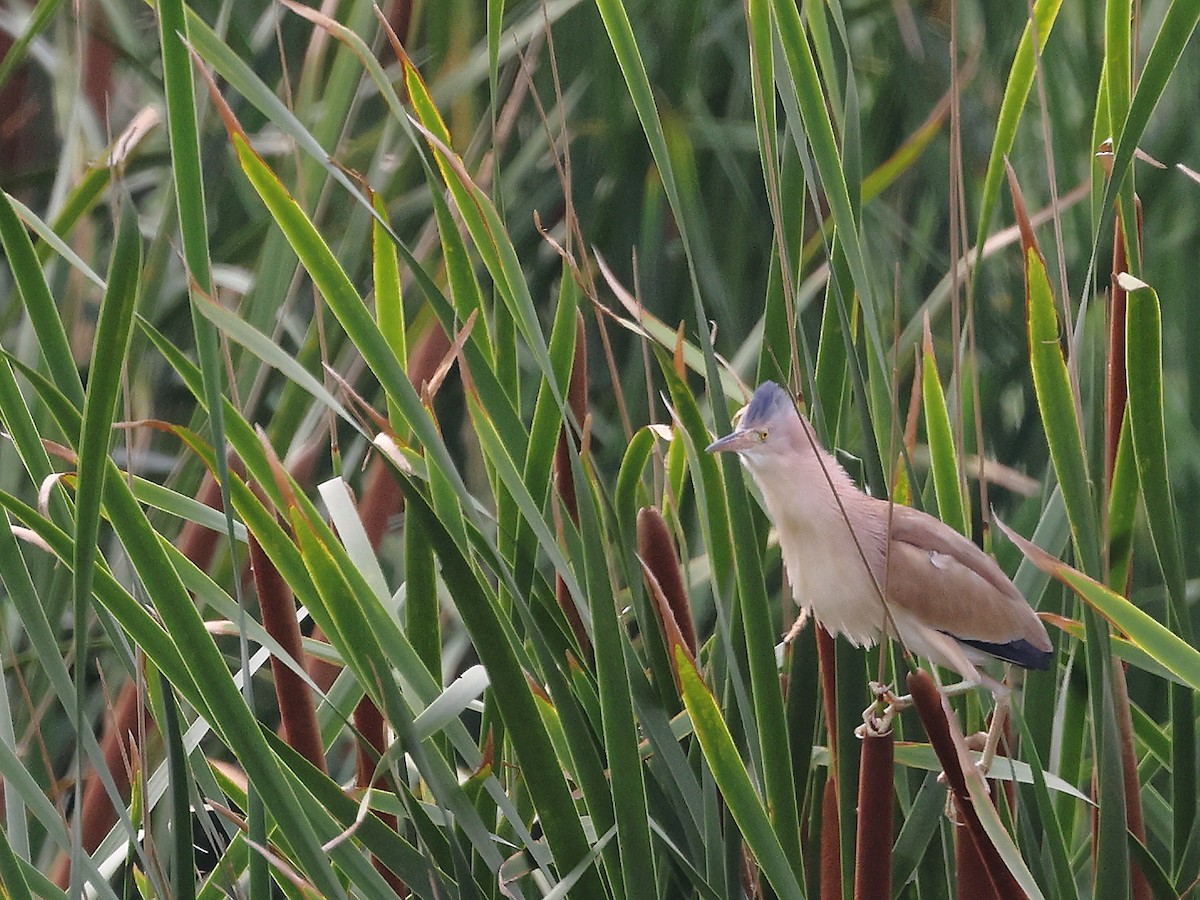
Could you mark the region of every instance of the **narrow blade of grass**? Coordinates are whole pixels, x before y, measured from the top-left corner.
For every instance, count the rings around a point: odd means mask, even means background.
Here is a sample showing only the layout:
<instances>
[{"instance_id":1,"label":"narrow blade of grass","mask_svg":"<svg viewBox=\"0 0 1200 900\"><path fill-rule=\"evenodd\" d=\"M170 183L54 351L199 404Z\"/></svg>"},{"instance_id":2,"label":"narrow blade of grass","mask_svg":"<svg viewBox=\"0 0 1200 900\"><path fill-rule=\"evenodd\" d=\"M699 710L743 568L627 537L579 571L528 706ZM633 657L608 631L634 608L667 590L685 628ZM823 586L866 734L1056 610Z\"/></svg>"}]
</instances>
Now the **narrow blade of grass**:
<instances>
[{"instance_id":1,"label":"narrow blade of grass","mask_svg":"<svg viewBox=\"0 0 1200 900\"><path fill-rule=\"evenodd\" d=\"M705 757L726 802L746 841L748 847L780 898L802 898L804 893L769 818L762 801L755 791L714 698L702 681L695 667L680 648L676 648L675 662L682 687L683 697Z\"/></svg>"},{"instance_id":2,"label":"narrow blade of grass","mask_svg":"<svg viewBox=\"0 0 1200 900\"><path fill-rule=\"evenodd\" d=\"M958 464L958 452L954 444L953 431L939 374L927 318L926 324L922 369L922 391L933 475L939 514L941 520L969 538L969 518L966 512L962 490L963 480Z\"/></svg>"}]
</instances>

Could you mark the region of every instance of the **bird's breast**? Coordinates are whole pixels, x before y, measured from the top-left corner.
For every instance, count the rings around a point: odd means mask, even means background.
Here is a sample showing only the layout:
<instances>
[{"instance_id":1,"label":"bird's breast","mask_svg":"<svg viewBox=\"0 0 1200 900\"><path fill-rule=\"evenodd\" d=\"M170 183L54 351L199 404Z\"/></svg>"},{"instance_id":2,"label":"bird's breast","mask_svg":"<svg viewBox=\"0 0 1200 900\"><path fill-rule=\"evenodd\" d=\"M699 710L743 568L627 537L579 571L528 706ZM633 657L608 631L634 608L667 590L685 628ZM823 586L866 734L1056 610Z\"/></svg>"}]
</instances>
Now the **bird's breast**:
<instances>
[{"instance_id":1,"label":"bird's breast","mask_svg":"<svg viewBox=\"0 0 1200 900\"><path fill-rule=\"evenodd\" d=\"M875 573L881 572L882 547L876 536L866 532L853 533L838 510L835 515L820 517L791 515L785 512L775 519L786 572L797 604L809 610L829 632L842 634L855 645L872 646L878 639L884 624L884 608L879 595L882 584L877 586Z\"/></svg>"}]
</instances>

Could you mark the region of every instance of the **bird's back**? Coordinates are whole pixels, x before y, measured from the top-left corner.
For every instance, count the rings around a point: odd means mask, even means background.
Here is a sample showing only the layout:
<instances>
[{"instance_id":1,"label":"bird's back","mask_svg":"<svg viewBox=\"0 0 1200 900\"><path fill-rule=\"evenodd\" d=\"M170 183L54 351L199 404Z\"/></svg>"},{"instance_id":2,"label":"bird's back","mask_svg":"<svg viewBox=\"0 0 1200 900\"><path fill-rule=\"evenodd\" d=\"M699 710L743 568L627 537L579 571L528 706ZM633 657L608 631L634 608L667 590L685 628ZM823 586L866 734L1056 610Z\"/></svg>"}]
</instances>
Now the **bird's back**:
<instances>
[{"instance_id":1,"label":"bird's back","mask_svg":"<svg viewBox=\"0 0 1200 900\"><path fill-rule=\"evenodd\" d=\"M996 562L974 543L935 518L912 508L898 506L893 509L889 548L888 597L892 603L920 620L925 626L952 637L973 650L1029 668L1046 669L1051 656L1051 645L1043 623ZM885 501L874 501L886 508Z\"/></svg>"}]
</instances>

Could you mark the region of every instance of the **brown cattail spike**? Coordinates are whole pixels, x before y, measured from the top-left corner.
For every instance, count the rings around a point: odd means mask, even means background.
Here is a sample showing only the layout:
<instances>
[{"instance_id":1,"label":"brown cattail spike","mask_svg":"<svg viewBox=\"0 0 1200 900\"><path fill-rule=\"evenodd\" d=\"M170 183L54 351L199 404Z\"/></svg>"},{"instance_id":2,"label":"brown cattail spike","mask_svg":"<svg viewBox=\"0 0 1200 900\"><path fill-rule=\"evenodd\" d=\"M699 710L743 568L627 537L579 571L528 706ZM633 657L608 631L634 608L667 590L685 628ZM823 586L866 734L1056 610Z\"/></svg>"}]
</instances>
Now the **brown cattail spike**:
<instances>
[{"instance_id":1,"label":"brown cattail spike","mask_svg":"<svg viewBox=\"0 0 1200 900\"><path fill-rule=\"evenodd\" d=\"M303 665L304 657L293 592L252 533L249 538L250 563L264 628L297 663ZM270 659L280 713L282 730L285 741L322 772L326 771L324 752L311 691L303 678L278 657L274 655Z\"/></svg>"},{"instance_id":2,"label":"brown cattail spike","mask_svg":"<svg viewBox=\"0 0 1200 900\"><path fill-rule=\"evenodd\" d=\"M981 861L990 893L981 882L969 888L974 894L962 893L964 886L960 884L960 896L996 896L1006 898L1020 898L1025 896L985 831L970 797L952 729L957 729L957 724L951 725L945 700L927 671L917 670L907 675L907 685L927 734L941 764L961 825L955 832L959 844L969 841Z\"/></svg>"},{"instance_id":3,"label":"brown cattail spike","mask_svg":"<svg viewBox=\"0 0 1200 900\"><path fill-rule=\"evenodd\" d=\"M870 735L864 739L859 783L854 896L857 900L891 900L891 868L893 823L892 819L894 760L894 738L890 731L883 735Z\"/></svg>"},{"instance_id":4,"label":"brown cattail spike","mask_svg":"<svg viewBox=\"0 0 1200 900\"><path fill-rule=\"evenodd\" d=\"M134 752L133 741L143 730L138 722L142 712L137 681L132 679L124 682L115 705L104 718L104 731L101 743L104 763L122 797L127 797L130 789L129 772L125 762ZM93 770L88 774L80 804L82 843L84 852L89 854L95 851L116 821L116 816L110 799L97 773ZM52 881L65 890L70 882L70 856L64 853L57 857L50 874ZM146 728L152 727L152 720L146 718Z\"/></svg>"},{"instance_id":5,"label":"brown cattail spike","mask_svg":"<svg viewBox=\"0 0 1200 900\"><path fill-rule=\"evenodd\" d=\"M360 743L356 766L356 783L359 788L375 787L386 788L386 778L382 776L373 779L377 761L387 749L385 720L375 704L365 697L356 707L353 716L355 728L359 735ZM388 867L376 858L372 860L376 869L389 884L398 896L408 896L407 886ZM383 813L375 813L391 830L397 830L398 822L396 815Z\"/></svg>"},{"instance_id":6,"label":"brown cattail spike","mask_svg":"<svg viewBox=\"0 0 1200 900\"><path fill-rule=\"evenodd\" d=\"M820 852L820 900L841 900L842 896L840 833L836 778L835 773L831 768L823 789Z\"/></svg>"},{"instance_id":7,"label":"brown cattail spike","mask_svg":"<svg viewBox=\"0 0 1200 900\"><path fill-rule=\"evenodd\" d=\"M652 507L646 507L639 510L637 521L638 552L647 570L657 582L669 609L659 611L665 617L668 613L679 632L681 641L694 659L698 651L698 643L689 601L678 556L666 522L657 509Z\"/></svg>"}]
</instances>

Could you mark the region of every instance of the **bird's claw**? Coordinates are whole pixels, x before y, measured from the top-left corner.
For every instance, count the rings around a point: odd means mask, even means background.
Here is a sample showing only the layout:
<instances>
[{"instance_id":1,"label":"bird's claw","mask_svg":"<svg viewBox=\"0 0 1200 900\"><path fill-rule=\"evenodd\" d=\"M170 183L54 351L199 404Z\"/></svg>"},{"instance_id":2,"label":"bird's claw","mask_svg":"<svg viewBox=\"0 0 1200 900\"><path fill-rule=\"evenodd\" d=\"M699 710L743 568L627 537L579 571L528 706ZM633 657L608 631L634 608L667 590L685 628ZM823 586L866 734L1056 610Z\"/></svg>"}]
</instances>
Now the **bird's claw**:
<instances>
[{"instance_id":1,"label":"bird's claw","mask_svg":"<svg viewBox=\"0 0 1200 900\"><path fill-rule=\"evenodd\" d=\"M893 719L903 707L897 703L898 699L889 687L877 682L870 682L869 687L876 698L862 713L863 724L855 728L855 735L860 739L871 737L881 737L890 733Z\"/></svg>"},{"instance_id":2,"label":"bird's claw","mask_svg":"<svg viewBox=\"0 0 1200 900\"><path fill-rule=\"evenodd\" d=\"M960 811L955 797L955 793L951 790L947 789L944 808L944 814L947 820L956 827L965 825L965 820ZM941 784L946 785L945 772L939 774L938 781Z\"/></svg>"},{"instance_id":3,"label":"bird's claw","mask_svg":"<svg viewBox=\"0 0 1200 900\"><path fill-rule=\"evenodd\" d=\"M982 754L986 752L988 737L988 732L981 731L965 737L965 743L968 750ZM986 776L993 760L983 756L976 765L982 774Z\"/></svg>"},{"instance_id":4,"label":"bird's claw","mask_svg":"<svg viewBox=\"0 0 1200 900\"><path fill-rule=\"evenodd\" d=\"M948 790L946 799L945 812L946 818L955 825L962 825L963 821L955 802L953 792ZM973 764L979 773L986 793L990 796L992 790L988 775L992 760L981 759ZM966 737L966 743L969 750L978 752L984 749L987 735L984 731ZM948 781L944 771L937 776L938 783L948 787Z\"/></svg>"},{"instance_id":5,"label":"bird's claw","mask_svg":"<svg viewBox=\"0 0 1200 900\"><path fill-rule=\"evenodd\" d=\"M955 795L953 791L947 789L944 811L945 816L953 825L958 826L965 824L963 818L955 801ZM991 788L989 783L985 776L984 781L985 790L990 797L991 794ZM938 777L938 783L946 785L945 773L941 773Z\"/></svg>"}]
</instances>

